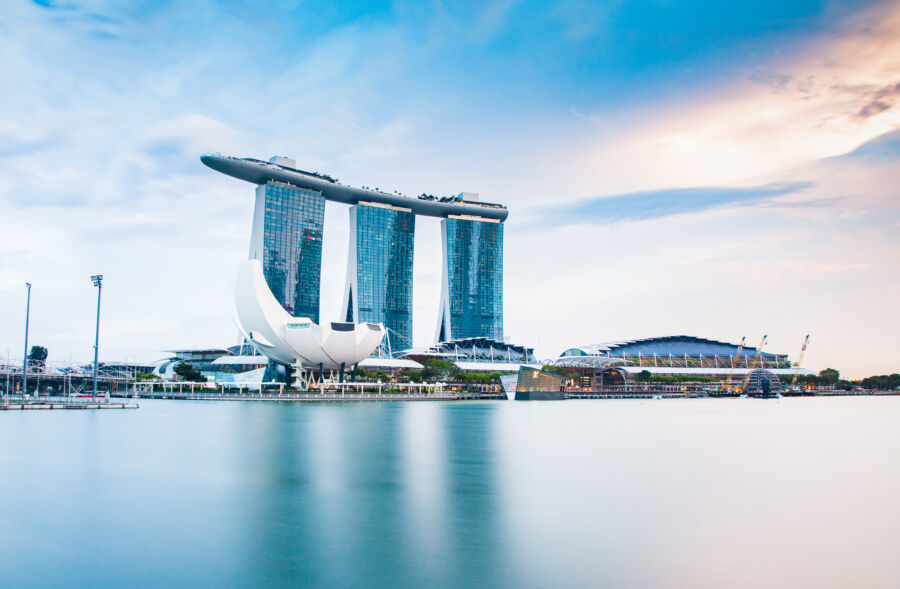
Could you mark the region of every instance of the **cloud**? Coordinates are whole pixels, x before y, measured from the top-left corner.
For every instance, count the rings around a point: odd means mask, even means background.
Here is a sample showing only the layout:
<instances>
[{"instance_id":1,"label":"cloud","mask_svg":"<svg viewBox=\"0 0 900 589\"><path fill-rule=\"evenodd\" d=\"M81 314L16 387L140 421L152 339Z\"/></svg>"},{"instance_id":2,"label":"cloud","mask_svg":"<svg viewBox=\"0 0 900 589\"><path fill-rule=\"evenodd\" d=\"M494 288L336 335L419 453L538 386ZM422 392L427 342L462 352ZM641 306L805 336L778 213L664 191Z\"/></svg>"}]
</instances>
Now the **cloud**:
<instances>
[{"instance_id":1,"label":"cloud","mask_svg":"<svg viewBox=\"0 0 900 589\"><path fill-rule=\"evenodd\" d=\"M562 26L562 31L565 38L570 41L581 41L599 33L610 18L610 14L622 3L618 1L600 3L582 0L569 0L571 1L558 2L551 11L551 17L558 21Z\"/></svg>"},{"instance_id":2,"label":"cloud","mask_svg":"<svg viewBox=\"0 0 900 589\"><path fill-rule=\"evenodd\" d=\"M0 120L0 158L31 153L41 150L62 140L62 134L45 131L31 126L20 124L10 120Z\"/></svg>"},{"instance_id":3,"label":"cloud","mask_svg":"<svg viewBox=\"0 0 900 589\"><path fill-rule=\"evenodd\" d=\"M196 171L195 161L201 154L218 152L231 153L241 145L241 133L220 121L195 113L188 113L149 127L145 138L137 149L152 158L158 169L165 167L172 169Z\"/></svg>"},{"instance_id":4,"label":"cloud","mask_svg":"<svg viewBox=\"0 0 900 589\"><path fill-rule=\"evenodd\" d=\"M615 134L604 132L594 144L574 158L570 171L581 183L593 182L612 192L660 188L673 185L721 184L728 185L758 183L807 163L846 153L868 141L900 127L900 108L895 104L900 93L900 4L880 5L848 18L837 32L822 35L801 45L796 57L736 71L726 85L708 87L679 102L662 100L655 108L645 108L641 117L631 118L628 125L619 124Z\"/></svg>"},{"instance_id":5,"label":"cloud","mask_svg":"<svg viewBox=\"0 0 900 589\"><path fill-rule=\"evenodd\" d=\"M900 159L900 129L898 129L879 136L864 143L852 151L834 158L836 160L842 160L846 161L850 160L862 163L881 164L879 163L893 162Z\"/></svg>"},{"instance_id":6,"label":"cloud","mask_svg":"<svg viewBox=\"0 0 900 589\"><path fill-rule=\"evenodd\" d=\"M56 2L49 0L33 0L33 4L39 7L57 23L80 31L87 36L99 41L113 41L119 39L126 23L123 19L108 14L117 10L114 3L98 2L79 3L71 2ZM95 11L87 7L92 4L96 6Z\"/></svg>"},{"instance_id":7,"label":"cloud","mask_svg":"<svg viewBox=\"0 0 900 589\"><path fill-rule=\"evenodd\" d=\"M578 201L568 204L563 203L547 209L543 208L533 217L532 224L547 227L554 227L577 224L608 224L624 221L635 221L661 218L681 214L695 213L725 206L743 204L757 204L779 197L797 193L810 188L813 184L805 181L745 188L731 187L711 187L677 188L619 194Z\"/></svg>"},{"instance_id":8,"label":"cloud","mask_svg":"<svg viewBox=\"0 0 900 589\"><path fill-rule=\"evenodd\" d=\"M864 119L878 114L891 109L894 105L894 100L900 93L900 81L895 84L878 89L873 95L873 100L864 106L859 112L857 116Z\"/></svg>"}]
</instances>

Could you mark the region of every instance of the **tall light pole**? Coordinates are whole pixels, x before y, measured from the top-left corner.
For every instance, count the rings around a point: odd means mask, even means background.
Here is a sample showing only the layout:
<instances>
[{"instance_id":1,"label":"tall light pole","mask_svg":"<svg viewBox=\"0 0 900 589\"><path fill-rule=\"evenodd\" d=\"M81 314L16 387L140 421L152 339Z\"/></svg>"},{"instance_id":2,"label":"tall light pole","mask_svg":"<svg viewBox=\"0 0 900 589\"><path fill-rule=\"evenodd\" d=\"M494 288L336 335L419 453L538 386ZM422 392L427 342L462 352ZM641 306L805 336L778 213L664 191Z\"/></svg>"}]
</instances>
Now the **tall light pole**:
<instances>
[{"instance_id":1,"label":"tall light pole","mask_svg":"<svg viewBox=\"0 0 900 589\"><path fill-rule=\"evenodd\" d=\"M8 347L6 350L6 382L4 392L5 401L8 403L9 399L9 387L11 366L10 359L10 351Z\"/></svg>"},{"instance_id":2,"label":"tall light pole","mask_svg":"<svg viewBox=\"0 0 900 589\"><path fill-rule=\"evenodd\" d=\"M24 350L23 360L23 385L22 389L23 399L25 394L27 393L27 380L28 358L28 338L30 309L30 301L31 283L26 282L27 292L26 317Z\"/></svg>"},{"instance_id":3,"label":"tall light pole","mask_svg":"<svg viewBox=\"0 0 900 589\"><path fill-rule=\"evenodd\" d=\"M98 381L98 354L99 332L100 309L102 286L102 275L93 275L91 278L93 285L98 288L98 296L97 313L94 350L93 381L92 401L96 401Z\"/></svg>"}]
</instances>

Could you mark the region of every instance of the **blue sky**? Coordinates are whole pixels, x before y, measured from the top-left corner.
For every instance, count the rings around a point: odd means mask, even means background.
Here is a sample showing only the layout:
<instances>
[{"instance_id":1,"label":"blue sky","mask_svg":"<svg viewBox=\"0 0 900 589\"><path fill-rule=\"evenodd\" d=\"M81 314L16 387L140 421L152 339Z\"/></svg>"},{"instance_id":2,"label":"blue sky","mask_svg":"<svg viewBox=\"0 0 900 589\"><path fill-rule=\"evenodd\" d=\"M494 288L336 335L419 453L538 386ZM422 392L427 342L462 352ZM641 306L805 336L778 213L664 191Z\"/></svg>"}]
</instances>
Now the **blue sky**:
<instances>
[{"instance_id":1,"label":"blue sky","mask_svg":"<svg viewBox=\"0 0 900 589\"><path fill-rule=\"evenodd\" d=\"M356 185L442 194L470 191L510 206L506 259L506 331L547 358L570 346L598 341L680 333L732 340L770 335L770 349L796 355L804 335L811 332L810 367L833 365L852 375L895 371L900 339L898 259L897 134L900 124L900 10L897 3L854 2L539 2L416 3L86 2L12 2L0 16L0 218L6 220L0 239L0 346L21 356L23 282L35 283L32 342L46 345L56 359L90 357L93 294L87 276L99 271L107 276L102 349L110 359L156 359L166 348L228 345L237 337L230 318L228 289L238 260L247 254L251 208L251 187L211 172L198 162L204 151L256 157L283 154ZM429 344L436 324L439 262L438 225L423 219L417 231L414 330L417 345ZM347 209L328 205L322 316L338 312L347 249Z\"/></svg>"}]
</instances>

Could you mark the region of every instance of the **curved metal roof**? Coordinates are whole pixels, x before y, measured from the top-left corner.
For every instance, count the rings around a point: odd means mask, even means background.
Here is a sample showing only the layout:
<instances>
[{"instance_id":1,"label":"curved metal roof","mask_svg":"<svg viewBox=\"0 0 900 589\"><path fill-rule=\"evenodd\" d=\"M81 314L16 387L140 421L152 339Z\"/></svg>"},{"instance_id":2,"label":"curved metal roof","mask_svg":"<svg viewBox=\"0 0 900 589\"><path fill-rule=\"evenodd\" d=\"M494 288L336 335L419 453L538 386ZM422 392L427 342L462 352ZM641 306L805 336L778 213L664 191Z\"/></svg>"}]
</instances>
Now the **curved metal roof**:
<instances>
[{"instance_id":1,"label":"curved metal roof","mask_svg":"<svg viewBox=\"0 0 900 589\"><path fill-rule=\"evenodd\" d=\"M573 348L564 351L560 356L566 358L592 356L607 356L638 355L650 356L654 354L661 355L681 355L696 356L701 355L708 356L721 355L725 356L737 354L738 345L720 341L683 335L608 342ZM745 346L741 352L741 356L754 356L757 351L755 347ZM763 352L762 356L769 357L782 356L784 355Z\"/></svg>"},{"instance_id":2,"label":"curved metal roof","mask_svg":"<svg viewBox=\"0 0 900 589\"><path fill-rule=\"evenodd\" d=\"M505 206L489 203L478 203L458 201L448 202L418 198L347 186L338 183L328 176L307 172L282 165L249 158L240 158L218 155L203 155L200 160L207 166L224 174L259 185L272 181L287 183L298 187L320 192L328 200L354 205L363 202L373 202L408 209L415 214L435 217L468 216L503 222L508 217L508 211Z\"/></svg>"},{"instance_id":3,"label":"curved metal roof","mask_svg":"<svg viewBox=\"0 0 900 589\"><path fill-rule=\"evenodd\" d=\"M409 350L404 353L409 356L434 357L447 357L459 360L487 361L492 357L497 361L502 361L505 355L508 359L517 361L520 359L528 363L537 363L533 348L526 347L487 337L468 337L436 343L425 349Z\"/></svg>"},{"instance_id":4,"label":"curved metal roof","mask_svg":"<svg viewBox=\"0 0 900 589\"><path fill-rule=\"evenodd\" d=\"M586 355L582 356L564 356L548 362L554 366L576 368L592 368L596 369L600 368L604 369L616 365L622 364L626 361L620 357L611 357L596 355Z\"/></svg>"}]
</instances>

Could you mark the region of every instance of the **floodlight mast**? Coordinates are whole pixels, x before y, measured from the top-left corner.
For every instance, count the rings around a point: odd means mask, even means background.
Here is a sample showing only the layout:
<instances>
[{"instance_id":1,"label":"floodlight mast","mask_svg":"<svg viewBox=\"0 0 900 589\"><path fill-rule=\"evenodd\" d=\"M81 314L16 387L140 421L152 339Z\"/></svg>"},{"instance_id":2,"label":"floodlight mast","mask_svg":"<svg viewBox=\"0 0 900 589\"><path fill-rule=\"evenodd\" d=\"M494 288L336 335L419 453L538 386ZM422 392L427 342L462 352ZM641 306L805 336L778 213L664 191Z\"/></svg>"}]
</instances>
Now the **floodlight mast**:
<instances>
[{"instance_id":1,"label":"floodlight mast","mask_svg":"<svg viewBox=\"0 0 900 589\"><path fill-rule=\"evenodd\" d=\"M23 360L23 375L22 394L24 399L27 392L27 381L28 359L28 336L29 326L30 304L30 296L32 284L26 281L27 293L26 314L24 351Z\"/></svg>"},{"instance_id":2,"label":"floodlight mast","mask_svg":"<svg viewBox=\"0 0 900 589\"><path fill-rule=\"evenodd\" d=\"M10 373L12 369L10 359L10 351L7 347L5 360L6 368L6 382L4 390L4 400L7 404L9 401L9 393L10 377Z\"/></svg>"},{"instance_id":3,"label":"floodlight mast","mask_svg":"<svg viewBox=\"0 0 900 589\"><path fill-rule=\"evenodd\" d=\"M93 380L92 401L96 401L98 390L98 354L99 332L100 308L102 288L102 280L103 276L98 274L99 275L92 275L91 278L93 285L98 288L98 293L97 312L94 349Z\"/></svg>"}]
</instances>

